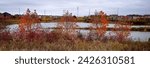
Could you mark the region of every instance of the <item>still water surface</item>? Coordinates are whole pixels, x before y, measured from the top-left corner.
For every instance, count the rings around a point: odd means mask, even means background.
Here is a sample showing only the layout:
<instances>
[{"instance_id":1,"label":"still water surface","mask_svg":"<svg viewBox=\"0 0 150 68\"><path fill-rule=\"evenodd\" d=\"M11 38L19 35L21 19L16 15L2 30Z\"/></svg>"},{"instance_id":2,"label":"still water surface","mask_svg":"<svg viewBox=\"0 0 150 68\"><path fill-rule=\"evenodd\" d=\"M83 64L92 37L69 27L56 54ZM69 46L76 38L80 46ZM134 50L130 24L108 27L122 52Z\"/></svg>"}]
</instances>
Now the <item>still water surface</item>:
<instances>
[{"instance_id":1,"label":"still water surface","mask_svg":"<svg viewBox=\"0 0 150 68\"><path fill-rule=\"evenodd\" d=\"M135 41L148 41L150 37L150 32L145 32L135 31L131 31L131 35L129 37L133 39ZM56 27L57 26L57 22L52 22L50 23L41 23L42 28L49 28ZM82 28L86 28L90 27L91 24L89 23L79 22L77 23L78 27ZM14 24L12 25L8 25L7 28L8 29L11 31L14 31L18 29L18 24ZM86 35L87 33L88 35L89 30L80 30L80 32ZM150 27L150 26L130 26L135 28L146 27ZM109 23L108 28L110 28L114 27L114 24L110 24ZM107 31L106 35L107 34L112 32L111 31Z\"/></svg>"}]
</instances>

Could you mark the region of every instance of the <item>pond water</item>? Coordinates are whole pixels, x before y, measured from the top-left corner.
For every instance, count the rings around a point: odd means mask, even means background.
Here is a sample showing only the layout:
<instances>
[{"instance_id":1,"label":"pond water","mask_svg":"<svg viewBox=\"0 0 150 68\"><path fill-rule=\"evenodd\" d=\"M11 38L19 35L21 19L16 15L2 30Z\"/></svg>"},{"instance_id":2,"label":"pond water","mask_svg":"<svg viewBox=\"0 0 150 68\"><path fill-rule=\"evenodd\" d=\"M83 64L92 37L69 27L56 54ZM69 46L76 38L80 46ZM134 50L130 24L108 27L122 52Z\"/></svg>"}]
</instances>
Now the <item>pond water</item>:
<instances>
[{"instance_id":1,"label":"pond water","mask_svg":"<svg viewBox=\"0 0 150 68\"><path fill-rule=\"evenodd\" d=\"M150 32L145 32L135 31L131 31L131 35L129 37L136 41L148 41L150 37ZM53 22L49 23L41 23L41 26L44 28L49 28L56 27L57 26L57 22ZM79 22L77 23L78 27L82 28L86 28L90 27L91 24L89 23ZM11 31L14 31L18 29L18 24L14 24L12 25L8 25L7 28L8 29ZM84 34L88 34L89 30L80 30L80 32ZM150 27L150 26L130 26L135 28L146 27ZM110 24L109 23L108 28L110 28L114 27L114 24ZM106 35L107 34L112 32L111 31L107 31Z\"/></svg>"},{"instance_id":2,"label":"pond water","mask_svg":"<svg viewBox=\"0 0 150 68\"><path fill-rule=\"evenodd\" d=\"M57 23L58 22L51 22L49 23L40 23L43 28L49 28L56 27ZM77 23L78 27L82 28L86 28L90 27L91 23L79 22ZM150 26L140 25L135 25L137 26L133 25L135 26L130 26L136 28L146 27L150 27ZM15 28L19 26L16 24L12 24L14 25L8 25L7 27L11 28ZM106 27L110 28L114 27L115 24L110 24Z\"/></svg>"}]
</instances>

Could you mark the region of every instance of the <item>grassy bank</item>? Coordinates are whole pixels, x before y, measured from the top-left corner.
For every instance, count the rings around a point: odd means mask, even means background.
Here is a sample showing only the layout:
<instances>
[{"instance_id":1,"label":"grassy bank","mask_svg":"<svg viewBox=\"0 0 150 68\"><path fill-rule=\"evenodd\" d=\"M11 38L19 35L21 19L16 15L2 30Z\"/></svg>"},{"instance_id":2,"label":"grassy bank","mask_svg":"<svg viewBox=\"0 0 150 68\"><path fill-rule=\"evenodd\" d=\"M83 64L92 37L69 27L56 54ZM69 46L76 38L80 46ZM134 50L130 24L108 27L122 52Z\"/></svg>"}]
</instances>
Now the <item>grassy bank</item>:
<instances>
[{"instance_id":1,"label":"grassy bank","mask_svg":"<svg viewBox=\"0 0 150 68\"><path fill-rule=\"evenodd\" d=\"M13 50L22 51L135 51L133 50L142 51L149 51L150 49L150 42L144 42L136 41L136 42L131 40L121 41L118 39L109 38L105 38L101 40L97 39L98 40L92 40L89 38L84 38L80 35L77 36L77 37L73 35L64 34L55 32L36 32L31 32L23 34L17 33L13 34L15 33L4 32L6 33L2 32L1 31L0 38L0 50L5 51L15 51Z\"/></svg>"},{"instance_id":2,"label":"grassy bank","mask_svg":"<svg viewBox=\"0 0 150 68\"><path fill-rule=\"evenodd\" d=\"M40 51L38 50L42 51L40 50L45 51L135 51L133 50L142 51L149 51L150 49L150 42L132 42L134 41L130 42L132 41L121 43L120 43L116 41L101 42L99 41L89 41L75 40L77 41L72 43L71 41L61 39L55 42L45 42L35 41L31 42L21 41L14 41L4 42L0 41L0 50L9 51L7 50L12 51L14 50L21 51L19 50L24 51Z\"/></svg>"},{"instance_id":3,"label":"grassy bank","mask_svg":"<svg viewBox=\"0 0 150 68\"><path fill-rule=\"evenodd\" d=\"M131 28L131 31L137 31L146 32L150 32L150 28L149 27L145 28L146 27L142 27L138 28ZM90 28L86 27L82 28L77 28L75 29L84 30L90 30ZM56 27L55 27L52 27L48 28L43 28L46 29L61 29ZM115 28L107 28L107 31L111 31Z\"/></svg>"}]
</instances>

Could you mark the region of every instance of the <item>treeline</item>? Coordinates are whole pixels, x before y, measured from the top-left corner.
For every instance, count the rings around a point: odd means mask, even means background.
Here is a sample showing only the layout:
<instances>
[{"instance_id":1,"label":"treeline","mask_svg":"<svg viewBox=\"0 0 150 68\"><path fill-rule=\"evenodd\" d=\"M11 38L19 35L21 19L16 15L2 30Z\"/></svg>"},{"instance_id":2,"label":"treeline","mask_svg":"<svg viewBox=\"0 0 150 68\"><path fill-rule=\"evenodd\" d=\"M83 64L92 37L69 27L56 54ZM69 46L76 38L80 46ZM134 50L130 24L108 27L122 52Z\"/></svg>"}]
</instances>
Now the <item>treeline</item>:
<instances>
[{"instance_id":1,"label":"treeline","mask_svg":"<svg viewBox=\"0 0 150 68\"><path fill-rule=\"evenodd\" d=\"M131 23L133 25L150 25L150 15L142 15L144 16L140 15L129 15L125 16L111 15L107 15L107 18L111 24L112 23L118 21L123 21L126 19L124 17L128 18L126 20L126 21ZM0 23L2 24L6 24L19 23L19 20L22 15L23 17L23 14L17 14L13 15L7 12L3 12L5 13L0 13ZM62 16L58 16L46 15L38 15L40 21L43 22L59 22ZM77 22L84 22L91 23L90 20L96 15L82 16L78 17L74 15L74 17L78 18L77 19Z\"/></svg>"},{"instance_id":2,"label":"treeline","mask_svg":"<svg viewBox=\"0 0 150 68\"><path fill-rule=\"evenodd\" d=\"M133 25L150 25L150 18L142 18L139 20L132 20L128 22L132 22Z\"/></svg>"}]
</instances>

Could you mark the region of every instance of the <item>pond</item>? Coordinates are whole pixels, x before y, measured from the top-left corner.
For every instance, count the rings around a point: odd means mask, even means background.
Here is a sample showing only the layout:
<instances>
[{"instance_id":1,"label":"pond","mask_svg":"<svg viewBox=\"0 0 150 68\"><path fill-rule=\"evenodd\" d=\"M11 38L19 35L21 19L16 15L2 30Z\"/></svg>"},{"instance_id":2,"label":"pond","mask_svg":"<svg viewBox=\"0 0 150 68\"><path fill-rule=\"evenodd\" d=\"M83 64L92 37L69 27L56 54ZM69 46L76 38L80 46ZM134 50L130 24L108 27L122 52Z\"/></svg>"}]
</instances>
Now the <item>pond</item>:
<instances>
[{"instance_id":1,"label":"pond","mask_svg":"<svg viewBox=\"0 0 150 68\"><path fill-rule=\"evenodd\" d=\"M135 31L131 31L131 33L129 37L133 39L135 41L148 41L150 37L150 32L145 32ZM41 23L42 28L52 28L57 26L57 22L52 22L48 23ZM91 23L78 22L78 24L77 22L78 27L82 28L86 28L90 27ZM18 26L18 24L14 24L12 25L8 25L7 27L10 31L14 31L17 30ZM90 31L88 30L80 30L81 33L86 34ZM150 27L150 26L130 26L135 28L146 27ZM110 28L114 27L114 24L110 24L109 23L108 28ZM107 31L106 35L107 34L112 32L111 31Z\"/></svg>"}]
</instances>

